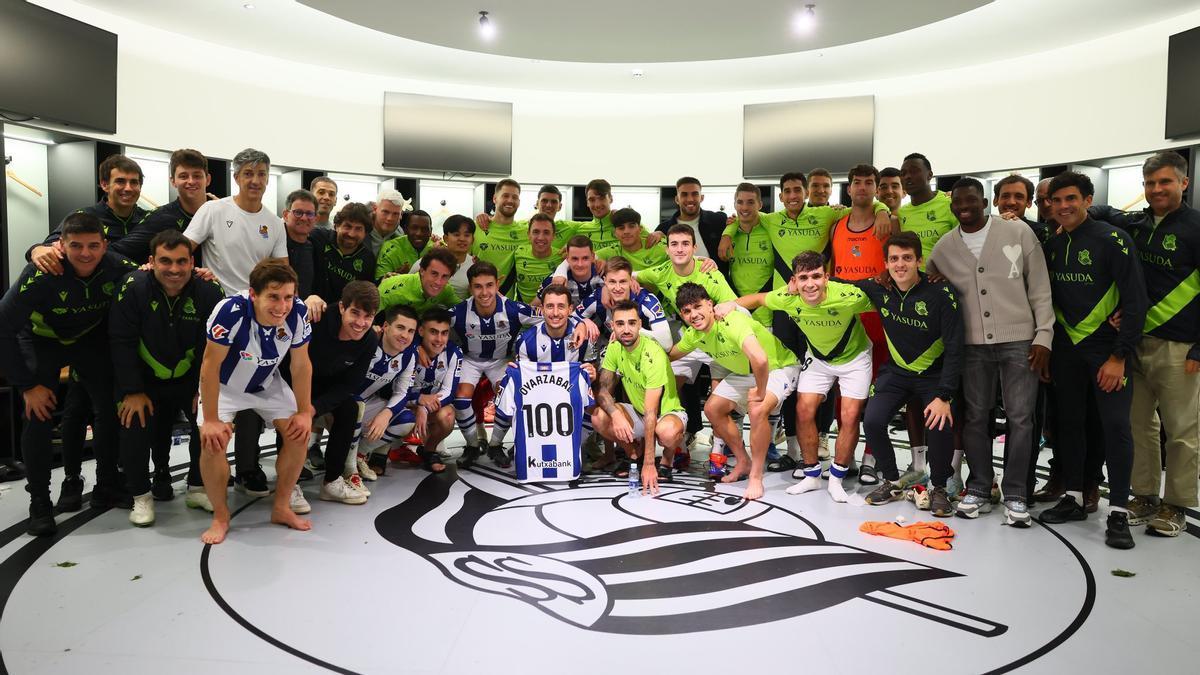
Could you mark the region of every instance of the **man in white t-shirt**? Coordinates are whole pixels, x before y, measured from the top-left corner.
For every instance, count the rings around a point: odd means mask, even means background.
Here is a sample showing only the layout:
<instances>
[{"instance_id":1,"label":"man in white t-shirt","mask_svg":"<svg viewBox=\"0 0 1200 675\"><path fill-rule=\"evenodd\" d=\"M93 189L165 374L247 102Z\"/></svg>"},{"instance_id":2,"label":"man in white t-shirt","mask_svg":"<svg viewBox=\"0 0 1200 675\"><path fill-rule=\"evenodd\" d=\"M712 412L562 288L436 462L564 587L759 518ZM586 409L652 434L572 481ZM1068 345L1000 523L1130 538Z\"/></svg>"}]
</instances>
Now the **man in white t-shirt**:
<instances>
[{"instance_id":1,"label":"man in white t-shirt","mask_svg":"<svg viewBox=\"0 0 1200 675\"><path fill-rule=\"evenodd\" d=\"M240 189L236 196L207 202L200 207L183 234L198 246L202 245L205 263L212 271L228 296L245 292L249 286L249 273L258 262L271 257L287 262L287 239L283 222L262 201L269 179L270 158L263 152L248 148L238 153L233 160L235 181Z\"/></svg>"}]
</instances>

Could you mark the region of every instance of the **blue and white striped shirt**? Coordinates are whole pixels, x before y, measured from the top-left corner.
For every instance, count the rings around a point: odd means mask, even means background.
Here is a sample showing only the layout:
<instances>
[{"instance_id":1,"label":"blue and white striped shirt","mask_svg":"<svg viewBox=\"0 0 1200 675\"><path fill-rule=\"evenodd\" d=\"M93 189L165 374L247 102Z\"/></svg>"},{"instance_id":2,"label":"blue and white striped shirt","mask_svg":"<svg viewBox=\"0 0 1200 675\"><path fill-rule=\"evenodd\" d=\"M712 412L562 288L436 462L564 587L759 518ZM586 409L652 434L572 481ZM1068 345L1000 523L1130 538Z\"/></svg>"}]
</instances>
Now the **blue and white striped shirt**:
<instances>
[{"instance_id":1,"label":"blue and white striped shirt","mask_svg":"<svg viewBox=\"0 0 1200 675\"><path fill-rule=\"evenodd\" d=\"M469 298L457 304L452 310L452 326L457 342L462 348L465 356L475 361L495 361L507 358L512 344L521 328L543 321L540 311L524 303L497 294L495 312L489 317L480 316L476 310L474 298Z\"/></svg>"},{"instance_id":2,"label":"blue and white striped shirt","mask_svg":"<svg viewBox=\"0 0 1200 675\"><path fill-rule=\"evenodd\" d=\"M216 305L207 322L207 338L214 343L228 347L229 351L221 364L220 381L222 386L244 393L259 393L271 384L281 362L290 348L306 345L311 337L311 327L307 318L307 309L299 298L294 299L292 310L280 326L265 326L258 323L252 302L246 291L226 298Z\"/></svg>"}]
</instances>

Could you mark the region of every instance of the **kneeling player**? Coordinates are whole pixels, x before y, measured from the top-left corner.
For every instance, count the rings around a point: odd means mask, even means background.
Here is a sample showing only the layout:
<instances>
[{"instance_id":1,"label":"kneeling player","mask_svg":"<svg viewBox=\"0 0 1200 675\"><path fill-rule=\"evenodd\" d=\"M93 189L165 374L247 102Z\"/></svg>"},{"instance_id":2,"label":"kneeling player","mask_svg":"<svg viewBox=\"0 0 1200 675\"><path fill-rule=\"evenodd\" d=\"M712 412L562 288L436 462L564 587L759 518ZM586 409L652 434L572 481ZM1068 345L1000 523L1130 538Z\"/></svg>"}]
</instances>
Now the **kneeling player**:
<instances>
[{"instance_id":1,"label":"kneeling player","mask_svg":"<svg viewBox=\"0 0 1200 675\"><path fill-rule=\"evenodd\" d=\"M670 358L675 361L696 349L702 349L716 363L729 370L730 374L717 385L705 404L705 413L714 429L734 453L738 465L722 481L728 483L750 476L745 495L747 499L759 499L764 491L762 480L767 450L783 401L794 391L798 370L795 356L764 326L738 311L718 320L714 315L712 298L702 286L689 282L679 288L676 303L687 325L679 343L671 349ZM751 455L747 457L740 429L729 416L736 411L750 414Z\"/></svg>"},{"instance_id":2,"label":"kneeling player","mask_svg":"<svg viewBox=\"0 0 1200 675\"><path fill-rule=\"evenodd\" d=\"M396 305L387 310L375 356L356 396L363 405L361 422L355 438L355 465L358 472L365 480L374 481L386 471L387 453L371 451L406 437L411 430L413 415L405 407L412 378L412 367L415 350L411 348L418 323L418 317L415 311L407 305Z\"/></svg>"},{"instance_id":3,"label":"kneeling player","mask_svg":"<svg viewBox=\"0 0 1200 675\"><path fill-rule=\"evenodd\" d=\"M655 341L641 335L642 323L639 305L627 299L617 302L611 313L612 336L620 345L609 345L602 364L596 399L600 403L592 414L592 422L597 432L606 439L620 443L630 458L638 457L636 441L644 438L642 457L642 476L643 492L658 493L658 478L669 481L672 477L672 455L682 440L687 420L676 391L674 377L667 354ZM613 394L615 380L619 376L630 403L616 403ZM655 439L664 447L662 464L655 465Z\"/></svg>"},{"instance_id":4,"label":"kneeling player","mask_svg":"<svg viewBox=\"0 0 1200 675\"><path fill-rule=\"evenodd\" d=\"M794 258L792 283L799 293L793 294L785 287L766 293L753 294L739 299L737 304L751 310L764 306L772 310L784 312L795 322L805 338L808 348L797 382L797 424L804 465L792 473L803 481L788 488L788 494L801 494L822 487L818 450L819 440L816 418L818 409L836 382L841 391L837 442L834 461L830 468L829 493L835 501L846 502L847 495L842 485L858 441L859 419L870 391L872 371L871 344L858 317L860 313L875 309L867 296L853 285L829 281L825 273L823 255L809 250ZM717 309L718 316L723 316L731 307L724 305Z\"/></svg>"},{"instance_id":5,"label":"kneeling player","mask_svg":"<svg viewBox=\"0 0 1200 675\"><path fill-rule=\"evenodd\" d=\"M420 339L413 368L412 385L408 396L414 413L413 430L423 443L418 453L422 458L426 469L441 474L446 468L444 461L445 453L442 443L455 426L454 395L459 383L462 357L462 351L449 341L451 320L450 312L441 308L431 308L421 315L418 331Z\"/></svg>"},{"instance_id":6,"label":"kneeling player","mask_svg":"<svg viewBox=\"0 0 1200 675\"><path fill-rule=\"evenodd\" d=\"M304 303L296 296L297 276L288 263L269 259L258 263L250 273L250 290L219 302L208 321L207 340L200 376L200 432L202 441L201 470L206 492L213 507L213 524L200 538L209 545L223 542L231 519L225 495L230 472L225 450L233 433L232 420L239 411L252 410L284 437L276 462L277 482L271 521L300 530L311 530L311 522L294 514L289 505L305 455L314 412L310 399L312 365L307 354L311 331ZM294 393L277 373L280 362L289 351Z\"/></svg>"}]
</instances>

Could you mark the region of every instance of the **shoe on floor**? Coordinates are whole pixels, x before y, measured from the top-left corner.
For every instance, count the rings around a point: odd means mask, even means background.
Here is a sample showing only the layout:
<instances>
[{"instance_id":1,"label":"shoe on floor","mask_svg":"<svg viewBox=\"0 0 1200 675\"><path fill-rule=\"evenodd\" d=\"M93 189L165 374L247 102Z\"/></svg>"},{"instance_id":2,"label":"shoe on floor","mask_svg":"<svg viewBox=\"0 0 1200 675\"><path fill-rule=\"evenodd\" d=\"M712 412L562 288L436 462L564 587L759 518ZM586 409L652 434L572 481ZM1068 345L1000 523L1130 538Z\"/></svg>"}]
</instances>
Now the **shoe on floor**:
<instances>
[{"instance_id":1,"label":"shoe on floor","mask_svg":"<svg viewBox=\"0 0 1200 675\"><path fill-rule=\"evenodd\" d=\"M1143 525L1148 523L1155 518L1159 510L1159 501L1157 497L1143 496L1133 496L1129 500L1126 506L1128 513L1128 519L1129 525L1134 526Z\"/></svg>"},{"instance_id":2,"label":"shoe on floor","mask_svg":"<svg viewBox=\"0 0 1200 675\"><path fill-rule=\"evenodd\" d=\"M81 510L83 506L82 498L84 487L84 479L80 476L68 476L63 479L60 491L59 499L55 507L55 512L60 513L75 512Z\"/></svg>"},{"instance_id":3,"label":"shoe on floor","mask_svg":"<svg viewBox=\"0 0 1200 675\"><path fill-rule=\"evenodd\" d=\"M1170 504L1163 503L1158 509L1156 515L1148 524L1147 533L1168 537L1176 537L1187 528L1183 509Z\"/></svg>"},{"instance_id":4,"label":"shoe on floor","mask_svg":"<svg viewBox=\"0 0 1200 675\"><path fill-rule=\"evenodd\" d=\"M500 469L508 469L511 465L511 461L502 446L492 446L488 448L488 456Z\"/></svg>"},{"instance_id":5,"label":"shoe on floor","mask_svg":"<svg viewBox=\"0 0 1200 675\"><path fill-rule=\"evenodd\" d=\"M1129 527L1127 514L1120 511L1112 511L1107 518L1105 537L1105 542L1107 546L1118 549L1132 549L1135 545Z\"/></svg>"},{"instance_id":6,"label":"shoe on floor","mask_svg":"<svg viewBox=\"0 0 1200 675\"><path fill-rule=\"evenodd\" d=\"M477 459L481 456L482 452L479 446L471 445L464 446L463 452L457 463L458 468L463 469L468 468L474 464Z\"/></svg>"},{"instance_id":7,"label":"shoe on floor","mask_svg":"<svg viewBox=\"0 0 1200 675\"><path fill-rule=\"evenodd\" d=\"M133 497L133 505L129 517L130 523L137 527L148 527L154 524L155 518L154 496L152 492L148 492Z\"/></svg>"},{"instance_id":8,"label":"shoe on floor","mask_svg":"<svg viewBox=\"0 0 1200 675\"><path fill-rule=\"evenodd\" d=\"M26 531L31 536L48 536L57 533L57 525L53 517L54 509L48 496L31 496L31 501L29 509L29 520Z\"/></svg>"},{"instance_id":9,"label":"shoe on floor","mask_svg":"<svg viewBox=\"0 0 1200 675\"><path fill-rule=\"evenodd\" d=\"M212 504L203 486L193 486L189 485L185 495L185 504L187 508L200 509L212 513L214 509Z\"/></svg>"},{"instance_id":10,"label":"shoe on floor","mask_svg":"<svg viewBox=\"0 0 1200 675\"><path fill-rule=\"evenodd\" d=\"M1073 496L1064 494L1056 505L1041 512L1038 517L1039 521L1046 524L1059 524L1071 521L1081 521L1087 519L1087 513L1081 505L1077 502Z\"/></svg>"},{"instance_id":11,"label":"shoe on floor","mask_svg":"<svg viewBox=\"0 0 1200 675\"><path fill-rule=\"evenodd\" d=\"M955 515L960 517L972 519L977 518L979 515L989 513L992 509L992 505L989 499L984 497L968 493L958 504L955 510Z\"/></svg>"},{"instance_id":12,"label":"shoe on floor","mask_svg":"<svg viewBox=\"0 0 1200 675\"><path fill-rule=\"evenodd\" d=\"M9 460L5 462L0 462L0 482L5 482L22 480L26 478L26 471L24 463L16 460Z\"/></svg>"},{"instance_id":13,"label":"shoe on floor","mask_svg":"<svg viewBox=\"0 0 1200 675\"><path fill-rule=\"evenodd\" d=\"M904 498L909 501L912 501L917 510L926 511L930 509L930 495L929 491L925 485L918 485L904 490Z\"/></svg>"},{"instance_id":14,"label":"shoe on floor","mask_svg":"<svg viewBox=\"0 0 1200 675\"><path fill-rule=\"evenodd\" d=\"M292 493L289 499L289 507L292 512L298 515L303 515L311 512L311 506L305 497L302 490L298 484L293 487Z\"/></svg>"},{"instance_id":15,"label":"shoe on floor","mask_svg":"<svg viewBox=\"0 0 1200 675\"><path fill-rule=\"evenodd\" d=\"M899 500L903 498L904 491L893 483L887 480L883 480L876 489L866 496L865 503L876 506L885 504Z\"/></svg>"},{"instance_id":16,"label":"shoe on floor","mask_svg":"<svg viewBox=\"0 0 1200 675\"><path fill-rule=\"evenodd\" d=\"M896 482L896 485L905 488L920 484L926 484L929 478L928 472L923 470L919 471L910 468L904 472Z\"/></svg>"},{"instance_id":17,"label":"shoe on floor","mask_svg":"<svg viewBox=\"0 0 1200 675\"><path fill-rule=\"evenodd\" d=\"M155 470L151 490L154 500L161 501L171 501L174 497L174 490L172 482L172 478L169 470Z\"/></svg>"},{"instance_id":18,"label":"shoe on floor","mask_svg":"<svg viewBox=\"0 0 1200 675\"><path fill-rule=\"evenodd\" d=\"M929 491L930 501L930 511L934 516L941 517L949 517L953 515L955 511L946 488L935 487Z\"/></svg>"},{"instance_id":19,"label":"shoe on floor","mask_svg":"<svg viewBox=\"0 0 1200 675\"><path fill-rule=\"evenodd\" d=\"M1050 477L1043 485L1043 487L1034 492L1033 497L1035 502L1042 503L1055 502L1065 495L1065 486L1053 470Z\"/></svg>"},{"instance_id":20,"label":"shoe on floor","mask_svg":"<svg viewBox=\"0 0 1200 675\"><path fill-rule=\"evenodd\" d=\"M319 444L314 443L308 448L306 460L306 465L315 472L325 470L325 461Z\"/></svg>"},{"instance_id":21,"label":"shoe on floor","mask_svg":"<svg viewBox=\"0 0 1200 675\"><path fill-rule=\"evenodd\" d=\"M861 485L876 485L880 482L876 468L874 465L870 465L863 463L859 469L858 480Z\"/></svg>"},{"instance_id":22,"label":"shoe on floor","mask_svg":"<svg viewBox=\"0 0 1200 675\"><path fill-rule=\"evenodd\" d=\"M367 497L359 492L342 478L339 477L334 480L323 484L319 493L319 499L327 501L333 501L353 505L359 505L366 502Z\"/></svg>"},{"instance_id":23,"label":"shoe on floor","mask_svg":"<svg viewBox=\"0 0 1200 675\"><path fill-rule=\"evenodd\" d=\"M376 481L379 477L368 463L365 455L361 454L356 454L356 464L357 474L360 475L363 480L370 481Z\"/></svg>"},{"instance_id":24,"label":"shoe on floor","mask_svg":"<svg viewBox=\"0 0 1200 675\"><path fill-rule=\"evenodd\" d=\"M952 474L945 484L945 489L949 498L955 500L961 499L965 492L965 486L960 476L956 474Z\"/></svg>"},{"instance_id":25,"label":"shoe on floor","mask_svg":"<svg viewBox=\"0 0 1200 675\"><path fill-rule=\"evenodd\" d=\"M307 463L301 467L297 480L300 482L304 482L312 480L315 476L314 472L310 468ZM323 474L323 469L321 473Z\"/></svg>"},{"instance_id":26,"label":"shoe on floor","mask_svg":"<svg viewBox=\"0 0 1200 675\"><path fill-rule=\"evenodd\" d=\"M1087 513L1094 513L1098 510L1100 495L1099 484L1090 483L1086 485L1084 493L1084 507Z\"/></svg>"},{"instance_id":27,"label":"shoe on floor","mask_svg":"<svg viewBox=\"0 0 1200 675\"><path fill-rule=\"evenodd\" d=\"M386 475L386 471L388 456L386 453L376 453L372 452L367 460L369 466L375 474L378 477Z\"/></svg>"},{"instance_id":28,"label":"shoe on floor","mask_svg":"<svg viewBox=\"0 0 1200 675\"><path fill-rule=\"evenodd\" d=\"M269 486L264 472L260 466L255 469L247 472L243 475L238 475L235 480L235 489L239 492L251 497L265 497L271 495L271 490Z\"/></svg>"},{"instance_id":29,"label":"shoe on floor","mask_svg":"<svg viewBox=\"0 0 1200 675\"><path fill-rule=\"evenodd\" d=\"M830 441L828 434L819 434L818 459L823 460L827 460L831 458Z\"/></svg>"},{"instance_id":30,"label":"shoe on floor","mask_svg":"<svg viewBox=\"0 0 1200 675\"><path fill-rule=\"evenodd\" d=\"M118 508L131 509L133 505L133 497L122 487L102 485L98 484L93 488L89 504L92 508L101 509Z\"/></svg>"},{"instance_id":31,"label":"shoe on floor","mask_svg":"<svg viewBox=\"0 0 1200 675\"><path fill-rule=\"evenodd\" d=\"M1027 528L1031 526L1031 519L1027 504L1023 500L1015 499L1004 500L1005 525L1008 525L1021 528Z\"/></svg>"},{"instance_id":32,"label":"shoe on floor","mask_svg":"<svg viewBox=\"0 0 1200 675\"><path fill-rule=\"evenodd\" d=\"M362 478L359 474L355 473L350 475L349 477L343 477L346 482L356 491L366 497L368 497L372 494L366 486Z\"/></svg>"}]
</instances>

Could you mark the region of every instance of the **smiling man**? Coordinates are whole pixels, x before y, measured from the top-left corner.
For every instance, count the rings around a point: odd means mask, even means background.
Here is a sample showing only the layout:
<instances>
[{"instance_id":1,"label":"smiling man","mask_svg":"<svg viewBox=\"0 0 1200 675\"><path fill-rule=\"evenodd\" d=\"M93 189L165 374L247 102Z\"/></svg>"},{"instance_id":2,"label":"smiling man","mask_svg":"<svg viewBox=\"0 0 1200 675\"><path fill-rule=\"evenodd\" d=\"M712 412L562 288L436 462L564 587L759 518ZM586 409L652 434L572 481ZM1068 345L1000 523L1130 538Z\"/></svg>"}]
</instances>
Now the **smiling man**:
<instances>
[{"instance_id":1,"label":"smiling man","mask_svg":"<svg viewBox=\"0 0 1200 675\"><path fill-rule=\"evenodd\" d=\"M391 240L383 244L377 258L375 274L377 280L389 275L408 273L412 267L431 246L432 228L432 218L427 212L418 209L409 213L405 222L405 235Z\"/></svg>"},{"instance_id":2,"label":"smiling man","mask_svg":"<svg viewBox=\"0 0 1200 675\"><path fill-rule=\"evenodd\" d=\"M28 470L27 489L30 495L29 535L49 535L57 531L49 496L52 457L51 434L61 368L72 365L91 399L94 421L97 483L91 503L104 509L128 501L117 467L116 417L108 339L104 323L121 277L133 269L132 264L107 250L101 220L92 214L74 213L65 218L61 232L65 256L62 275L45 274L30 263L0 301L0 373L24 398L24 424L21 438L22 454ZM82 495L83 477L67 473L62 491Z\"/></svg>"},{"instance_id":3,"label":"smiling man","mask_svg":"<svg viewBox=\"0 0 1200 675\"><path fill-rule=\"evenodd\" d=\"M404 233L399 226L405 211L409 208L410 202L403 197L402 193L394 189L385 189L380 192L372 208L373 221L366 244L374 256L378 256L384 244L389 241L402 237Z\"/></svg>"},{"instance_id":4,"label":"smiling man","mask_svg":"<svg viewBox=\"0 0 1200 675\"><path fill-rule=\"evenodd\" d=\"M952 209L960 225L936 243L927 263L928 273L943 276L953 285L962 304L965 341L964 368L972 377L963 378L964 417L963 437L970 474L966 496L957 504L957 515L972 519L991 510L990 498L993 476L993 446L990 421L998 392L1002 395L1007 423L1003 483L1005 524L1021 527L1030 526L1027 477L1035 451L1033 425L1039 378L1048 379L1054 316L1045 259L1035 232L1021 221L986 215L987 204L981 182L967 177L956 182L951 193Z\"/></svg>"},{"instance_id":5,"label":"smiling man","mask_svg":"<svg viewBox=\"0 0 1200 675\"><path fill-rule=\"evenodd\" d=\"M128 520L135 526L150 526L155 520L154 501L174 498L169 461L172 427L182 411L191 427L187 483L189 502L207 502L200 473L200 435L196 423L196 394L199 384L198 358L205 350L205 321L224 296L219 284L194 278L191 242L175 229L166 229L151 239L150 271L135 271L124 279L109 315L109 332L115 375L118 414L120 419L121 464L134 505ZM152 453L156 461L152 486L147 466Z\"/></svg>"},{"instance_id":6,"label":"smiling man","mask_svg":"<svg viewBox=\"0 0 1200 675\"><path fill-rule=\"evenodd\" d=\"M943 193L935 191L931 184L933 177L930 161L921 153L912 153L905 157L900 169L901 179L904 190L910 197L910 203L899 207L897 211L901 230L914 232L922 242L922 261L927 257L941 237L958 225L950 205L950 198Z\"/></svg>"},{"instance_id":7,"label":"smiling man","mask_svg":"<svg viewBox=\"0 0 1200 675\"><path fill-rule=\"evenodd\" d=\"M110 250L138 262L148 259L151 255L150 242L158 233L168 230L183 232L190 223L194 215L208 199L207 190L211 182L207 159L199 151L191 149L180 149L172 153L168 164L170 185L177 191L177 198L149 213L125 236L110 244Z\"/></svg>"},{"instance_id":8,"label":"smiling man","mask_svg":"<svg viewBox=\"0 0 1200 675\"><path fill-rule=\"evenodd\" d=\"M1146 318L1147 297L1145 283L1134 242L1117 228L1091 219L1087 213L1095 190L1090 179L1081 173L1066 172L1053 178L1048 189L1053 218L1062 231L1049 238L1045 246L1056 319L1051 373L1055 385L1057 404L1056 450L1062 463L1066 492L1059 502L1039 515L1040 522L1054 524L1087 519L1083 498L1085 478L1085 436L1078 432L1086 426L1089 397L1096 404L1102 426L1109 485L1110 513L1107 520L1106 545L1121 549L1133 548L1127 510L1133 449L1130 415L1132 395L1125 361L1136 353ZM1120 329L1114 328L1107 319L1120 310Z\"/></svg>"},{"instance_id":9,"label":"smiling man","mask_svg":"<svg viewBox=\"0 0 1200 675\"><path fill-rule=\"evenodd\" d=\"M309 189L315 196L317 201L316 206L317 215L315 223L315 227L319 229L331 230L330 214L336 205L338 188L336 182L328 176L318 176L311 181Z\"/></svg>"},{"instance_id":10,"label":"smiling man","mask_svg":"<svg viewBox=\"0 0 1200 675\"><path fill-rule=\"evenodd\" d=\"M396 305L407 305L420 313L433 306L452 307L460 300L449 283L456 270L457 262L453 253L442 247L437 247L424 254L418 266L418 272L390 276L379 285L381 300L380 310L385 310Z\"/></svg>"},{"instance_id":11,"label":"smiling man","mask_svg":"<svg viewBox=\"0 0 1200 675\"><path fill-rule=\"evenodd\" d=\"M729 271L727 262L714 256L709 252L717 252L727 224L726 213L710 211L702 208L704 197L702 185L698 179L691 176L683 176L676 181L676 194L674 200L678 208L675 214L660 224L656 230L665 237L674 224L690 225L697 234L696 251L697 256L716 260L721 274L727 276Z\"/></svg>"}]
</instances>

